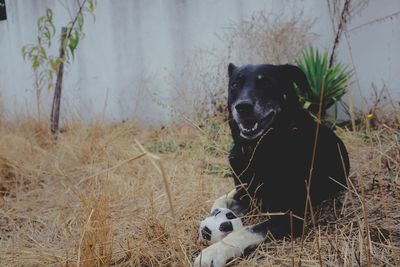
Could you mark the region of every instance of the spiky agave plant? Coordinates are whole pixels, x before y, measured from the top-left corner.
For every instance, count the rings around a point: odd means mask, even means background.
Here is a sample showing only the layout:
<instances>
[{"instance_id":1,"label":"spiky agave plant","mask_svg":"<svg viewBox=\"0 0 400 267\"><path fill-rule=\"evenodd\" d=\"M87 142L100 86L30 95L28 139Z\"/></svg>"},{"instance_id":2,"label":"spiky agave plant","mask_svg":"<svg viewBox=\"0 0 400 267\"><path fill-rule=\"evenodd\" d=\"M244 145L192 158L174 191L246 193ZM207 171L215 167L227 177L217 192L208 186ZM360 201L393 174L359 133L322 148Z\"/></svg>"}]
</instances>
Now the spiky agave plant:
<instances>
[{"instance_id":1,"label":"spiky agave plant","mask_svg":"<svg viewBox=\"0 0 400 267\"><path fill-rule=\"evenodd\" d=\"M331 66L329 66L328 59L328 52L326 49L323 54L316 49L310 47L295 61L298 66L306 75L310 85L310 89L309 92L304 92L298 91L299 97L305 108L311 111L312 113L317 114L319 110L321 90L323 90L322 105L322 110L321 117L324 118L327 110L334 105L335 109L335 120L337 117L337 103L346 92L352 73L348 68L339 63L335 63Z\"/></svg>"}]
</instances>

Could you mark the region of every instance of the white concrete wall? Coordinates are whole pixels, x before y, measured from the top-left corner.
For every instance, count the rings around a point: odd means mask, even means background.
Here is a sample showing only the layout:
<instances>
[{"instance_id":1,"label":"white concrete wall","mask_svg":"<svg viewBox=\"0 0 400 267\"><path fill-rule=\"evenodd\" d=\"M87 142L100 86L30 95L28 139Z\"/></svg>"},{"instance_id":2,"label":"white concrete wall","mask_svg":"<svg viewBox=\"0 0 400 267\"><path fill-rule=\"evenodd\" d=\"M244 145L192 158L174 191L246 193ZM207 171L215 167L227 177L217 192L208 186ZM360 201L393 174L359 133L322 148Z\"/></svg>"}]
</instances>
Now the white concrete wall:
<instances>
[{"instance_id":1,"label":"white concrete wall","mask_svg":"<svg viewBox=\"0 0 400 267\"><path fill-rule=\"evenodd\" d=\"M262 10L268 13L280 12L285 16L302 11L305 19L317 19L313 30L319 35L315 45L321 48L330 48L334 36L326 2L321 0L294 1L284 0L200 0L98 0L98 7L95 12L96 22L87 16L84 28L86 35L79 45L75 60L69 68L64 78L62 113L72 117L89 120L106 118L119 120L139 116L150 121L164 121L168 119L167 111L157 104L157 100L164 99L171 95L166 82L166 77L171 74L178 76L179 66L187 62L198 49L214 50L217 54L225 45L214 34L223 32L225 27ZM22 61L21 50L22 46L35 40L37 18L44 13L46 7L53 8L57 30L69 19L68 10L59 3L64 3L71 11L75 10L74 0L6 0L8 20L0 22L0 91L3 108L8 116L17 113L35 114L35 97L33 89L33 75L28 62ZM366 107L362 100L371 96L371 83L375 83L379 89L385 84L390 90L393 98L400 99L400 51L400 36L399 17L349 31L349 42L354 63L351 59L347 42L343 38L338 51L339 60L354 65L359 82L352 85L352 93L359 107ZM371 0L368 6L350 22L349 29L380 17L400 11L400 0ZM48 112L52 95L52 91L44 93L43 108ZM58 43L55 39L53 54L57 54Z\"/></svg>"}]
</instances>

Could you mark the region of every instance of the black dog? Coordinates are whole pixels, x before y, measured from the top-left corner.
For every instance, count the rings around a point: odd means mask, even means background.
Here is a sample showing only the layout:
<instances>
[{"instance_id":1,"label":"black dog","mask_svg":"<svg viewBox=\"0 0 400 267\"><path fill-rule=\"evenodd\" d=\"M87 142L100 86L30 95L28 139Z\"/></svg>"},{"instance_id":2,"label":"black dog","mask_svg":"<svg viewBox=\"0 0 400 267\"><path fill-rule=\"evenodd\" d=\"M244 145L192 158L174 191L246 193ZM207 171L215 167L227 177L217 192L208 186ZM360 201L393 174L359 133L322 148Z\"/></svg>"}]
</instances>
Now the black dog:
<instances>
[{"instance_id":1,"label":"black dog","mask_svg":"<svg viewBox=\"0 0 400 267\"><path fill-rule=\"evenodd\" d=\"M349 160L345 146L333 131L321 124L317 135L317 124L311 115L301 107L295 90L309 91L309 86L306 76L298 67L291 65L248 65L240 67L229 64L229 88L228 99L229 119L234 145L229 158L234 174L234 181L238 189L231 199L226 198L224 206L240 213L245 213L250 210L251 205L255 204L262 212L284 212L286 216L273 216L267 221L231 233L221 241L203 250L200 257L202 266L223 266L229 258L240 256L247 248L257 245L265 240L270 233L276 240L291 235L296 236L301 235L304 215L307 195L307 185L309 185L309 194L311 203L314 207L342 190L349 172ZM198 257L194 265L200 265Z\"/></svg>"}]
</instances>

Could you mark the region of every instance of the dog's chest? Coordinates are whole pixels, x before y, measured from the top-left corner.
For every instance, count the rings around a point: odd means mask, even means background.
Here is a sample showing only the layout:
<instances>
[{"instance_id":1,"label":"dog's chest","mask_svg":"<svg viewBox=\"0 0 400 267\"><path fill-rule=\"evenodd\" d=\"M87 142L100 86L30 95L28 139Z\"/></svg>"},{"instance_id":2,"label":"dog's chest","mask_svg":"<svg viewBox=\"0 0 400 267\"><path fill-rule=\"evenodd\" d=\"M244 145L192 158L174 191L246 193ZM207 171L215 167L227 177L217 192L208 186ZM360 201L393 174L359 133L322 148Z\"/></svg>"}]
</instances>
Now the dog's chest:
<instances>
[{"instance_id":1,"label":"dog's chest","mask_svg":"<svg viewBox=\"0 0 400 267\"><path fill-rule=\"evenodd\" d=\"M273 138L267 139L254 146L247 145L242 145L237 148L234 154L236 154L236 159L231 161L231 164L236 173L240 175L241 183L251 183L257 186L268 184L271 187L287 186L289 182L294 182L298 177L298 173L307 167L308 158L303 156L312 153L308 153L308 149L305 140L300 141L302 138L295 134L290 133L273 136Z\"/></svg>"},{"instance_id":2,"label":"dog's chest","mask_svg":"<svg viewBox=\"0 0 400 267\"><path fill-rule=\"evenodd\" d=\"M253 171L259 174L268 173L275 170L280 171L281 167L286 166L291 162L287 162L293 154L294 147L290 139L286 138L283 135L282 138L273 138L267 139L263 142L261 142L255 146L242 147L242 155L245 160L249 165Z\"/></svg>"}]
</instances>

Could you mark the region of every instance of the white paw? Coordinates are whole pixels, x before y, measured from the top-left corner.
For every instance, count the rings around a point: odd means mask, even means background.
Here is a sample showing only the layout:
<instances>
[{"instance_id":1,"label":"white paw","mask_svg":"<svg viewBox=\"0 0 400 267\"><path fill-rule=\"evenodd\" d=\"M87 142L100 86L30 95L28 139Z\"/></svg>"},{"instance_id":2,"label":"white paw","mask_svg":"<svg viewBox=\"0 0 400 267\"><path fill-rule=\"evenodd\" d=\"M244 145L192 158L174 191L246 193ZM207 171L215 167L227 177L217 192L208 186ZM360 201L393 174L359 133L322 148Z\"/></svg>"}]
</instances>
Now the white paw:
<instances>
[{"instance_id":1,"label":"white paw","mask_svg":"<svg viewBox=\"0 0 400 267\"><path fill-rule=\"evenodd\" d=\"M200 222L199 235L199 241L203 241L207 240L212 244L217 242L221 240L230 233L243 227L241 219L236 216L236 214L229 209L223 208L216 209L206 218Z\"/></svg>"},{"instance_id":2,"label":"white paw","mask_svg":"<svg viewBox=\"0 0 400 267\"><path fill-rule=\"evenodd\" d=\"M229 253L229 248L225 247L227 246L220 242L219 242L212 245L205 249L203 249L194 262L193 266L196 267L223 267L227 261L229 259L235 256Z\"/></svg>"}]
</instances>

